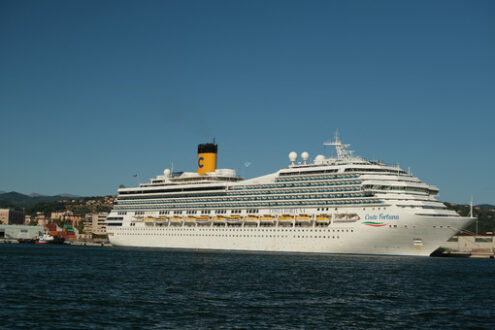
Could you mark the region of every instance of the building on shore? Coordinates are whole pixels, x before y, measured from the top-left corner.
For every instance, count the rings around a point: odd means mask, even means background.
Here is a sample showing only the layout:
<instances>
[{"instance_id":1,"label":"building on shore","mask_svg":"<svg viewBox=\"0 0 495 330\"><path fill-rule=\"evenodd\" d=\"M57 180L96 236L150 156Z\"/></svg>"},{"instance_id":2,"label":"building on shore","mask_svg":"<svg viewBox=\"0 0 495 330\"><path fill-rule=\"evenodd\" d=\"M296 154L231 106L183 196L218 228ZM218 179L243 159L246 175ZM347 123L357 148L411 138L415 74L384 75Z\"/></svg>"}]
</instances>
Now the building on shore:
<instances>
[{"instance_id":1,"label":"building on shore","mask_svg":"<svg viewBox=\"0 0 495 330\"><path fill-rule=\"evenodd\" d=\"M454 252L464 253L468 253L489 254L493 255L495 252L495 237L492 233L488 233L483 235L458 235L454 236L442 245L443 248L446 248Z\"/></svg>"},{"instance_id":2,"label":"building on shore","mask_svg":"<svg viewBox=\"0 0 495 330\"><path fill-rule=\"evenodd\" d=\"M50 219L45 216L43 212L37 212L33 219L36 224L43 227L47 224L48 224Z\"/></svg>"},{"instance_id":3,"label":"building on shore","mask_svg":"<svg viewBox=\"0 0 495 330\"><path fill-rule=\"evenodd\" d=\"M29 240L38 238L40 234L44 232L44 228L41 226L37 226L15 225L10 225L0 224L0 239L10 240L29 239Z\"/></svg>"},{"instance_id":4,"label":"building on shore","mask_svg":"<svg viewBox=\"0 0 495 330\"><path fill-rule=\"evenodd\" d=\"M13 225L15 224L22 225L24 224L25 218L24 212L8 208L9 209L0 209L0 224Z\"/></svg>"},{"instance_id":5,"label":"building on shore","mask_svg":"<svg viewBox=\"0 0 495 330\"><path fill-rule=\"evenodd\" d=\"M86 234L90 234L94 236L103 236L107 234L106 229L106 220L108 213L106 212L95 213L87 214L84 220L84 231Z\"/></svg>"},{"instance_id":6,"label":"building on shore","mask_svg":"<svg viewBox=\"0 0 495 330\"><path fill-rule=\"evenodd\" d=\"M77 227L80 221L82 220L80 216L75 216L72 211L66 210L67 211L53 212L51 213L50 218L51 222L57 221L61 221L65 223L69 222L70 221L72 225L72 226Z\"/></svg>"}]
</instances>

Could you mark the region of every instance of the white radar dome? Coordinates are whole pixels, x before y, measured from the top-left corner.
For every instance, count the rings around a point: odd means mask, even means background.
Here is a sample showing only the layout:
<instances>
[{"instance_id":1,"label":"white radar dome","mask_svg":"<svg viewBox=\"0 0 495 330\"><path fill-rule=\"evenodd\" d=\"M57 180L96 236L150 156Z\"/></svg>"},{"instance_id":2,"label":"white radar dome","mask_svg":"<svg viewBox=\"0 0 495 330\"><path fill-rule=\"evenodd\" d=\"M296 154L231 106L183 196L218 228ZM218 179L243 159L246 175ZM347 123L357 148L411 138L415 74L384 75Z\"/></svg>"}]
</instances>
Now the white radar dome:
<instances>
[{"instance_id":1,"label":"white radar dome","mask_svg":"<svg viewBox=\"0 0 495 330\"><path fill-rule=\"evenodd\" d=\"M296 161L297 157L297 153L293 151L289 153L289 159L293 164Z\"/></svg>"},{"instance_id":2,"label":"white radar dome","mask_svg":"<svg viewBox=\"0 0 495 330\"><path fill-rule=\"evenodd\" d=\"M171 171L169 170L171 169L165 169L163 173L165 177L169 177Z\"/></svg>"},{"instance_id":3,"label":"white radar dome","mask_svg":"<svg viewBox=\"0 0 495 330\"><path fill-rule=\"evenodd\" d=\"M325 160L325 156L320 154L316 156L314 160L314 163L317 164L323 164Z\"/></svg>"},{"instance_id":4,"label":"white radar dome","mask_svg":"<svg viewBox=\"0 0 495 330\"><path fill-rule=\"evenodd\" d=\"M301 155L301 157L304 162L305 164L307 160L308 160L309 156L308 152L303 152Z\"/></svg>"}]
</instances>

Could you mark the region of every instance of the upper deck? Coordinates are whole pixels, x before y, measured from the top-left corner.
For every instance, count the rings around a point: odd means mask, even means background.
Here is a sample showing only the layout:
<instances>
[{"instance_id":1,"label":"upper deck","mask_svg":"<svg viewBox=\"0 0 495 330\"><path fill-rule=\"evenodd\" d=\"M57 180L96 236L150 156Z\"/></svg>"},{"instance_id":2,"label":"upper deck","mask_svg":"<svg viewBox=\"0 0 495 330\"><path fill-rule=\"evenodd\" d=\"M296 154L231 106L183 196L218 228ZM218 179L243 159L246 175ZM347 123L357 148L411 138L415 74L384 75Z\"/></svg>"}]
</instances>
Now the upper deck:
<instances>
[{"instance_id":1,"label":"upper deck","mask_svg":"<svg viewBox=\"0 0 495 330\"><path fill-rule=\"evenodd\" d=\"M301 153L302 161L298 162L294 151L289 154L290 163L288 167L270 174L245 180L235 174L235 170L227 169L217 169L213 172L202 174L191 172L172 173L167 168L163 174L137 187L119 189L118 209L153 209L226 208L281 207L290 206L353 205L383 203L389 200L414 200L428 202L435 201L434 197L438 192L438 188L426 184L396 166L390 166L381 162L371 161L353 155L352 151L347 150L348 145L342 145L338 138L331 144L337 148L337 158L327 158L322 155L317 155L312 163L308 162L309 154Z\"/></svg>"}]
</instances>

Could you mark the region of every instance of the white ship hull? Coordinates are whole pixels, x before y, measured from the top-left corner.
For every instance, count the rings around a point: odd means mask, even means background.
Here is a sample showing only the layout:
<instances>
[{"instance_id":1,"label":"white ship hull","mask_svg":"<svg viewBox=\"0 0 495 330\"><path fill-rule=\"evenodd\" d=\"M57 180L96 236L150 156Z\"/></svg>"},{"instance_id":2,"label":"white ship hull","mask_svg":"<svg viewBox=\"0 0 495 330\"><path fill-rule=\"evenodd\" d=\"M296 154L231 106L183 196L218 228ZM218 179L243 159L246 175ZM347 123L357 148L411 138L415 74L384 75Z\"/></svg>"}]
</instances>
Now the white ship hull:
<instances>
[{"instance_id":1,"label":"white ship hull","mask_svg":"<svg viewBox=\"0 0 495 330\"><path fill-rule=\"evenodd\" d=\"M466 226L475 219L460 217L430 217L410 215L401 215L400 220L382 221L383 226L375 227L367 225L361 220L351 224L340 224L334 223L327 226L293 227L277 226L271 227L179 226L166 226L156 227L147 226L143 223L139 223L134 227L121 227L113 229L109 237L112 244L116 246L204 250L259 251L266 252L357 254L428 256L461 228Z\"/></svg>"}]
</instances>

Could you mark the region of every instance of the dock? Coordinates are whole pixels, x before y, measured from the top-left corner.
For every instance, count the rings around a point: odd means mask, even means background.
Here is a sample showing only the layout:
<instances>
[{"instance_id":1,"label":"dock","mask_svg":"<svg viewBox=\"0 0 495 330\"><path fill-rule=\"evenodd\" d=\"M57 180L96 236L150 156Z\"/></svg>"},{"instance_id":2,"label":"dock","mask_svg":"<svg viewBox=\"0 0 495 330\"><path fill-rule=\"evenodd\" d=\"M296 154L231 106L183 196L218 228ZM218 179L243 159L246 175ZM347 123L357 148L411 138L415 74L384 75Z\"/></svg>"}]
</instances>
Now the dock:
<instances>
[{"instance_id":1,"label":"dock","mask_svg":"<svg viewBox=\"0 0 495 330\"><path fill-rule=\"evenodd\" d=\"M481 235L458 235L454 236L446 242L437 250L431 256L448 257L458 257L481 258L495 258L495 236L491 233L487 234Z\"/></svg>"}]
</instances>

